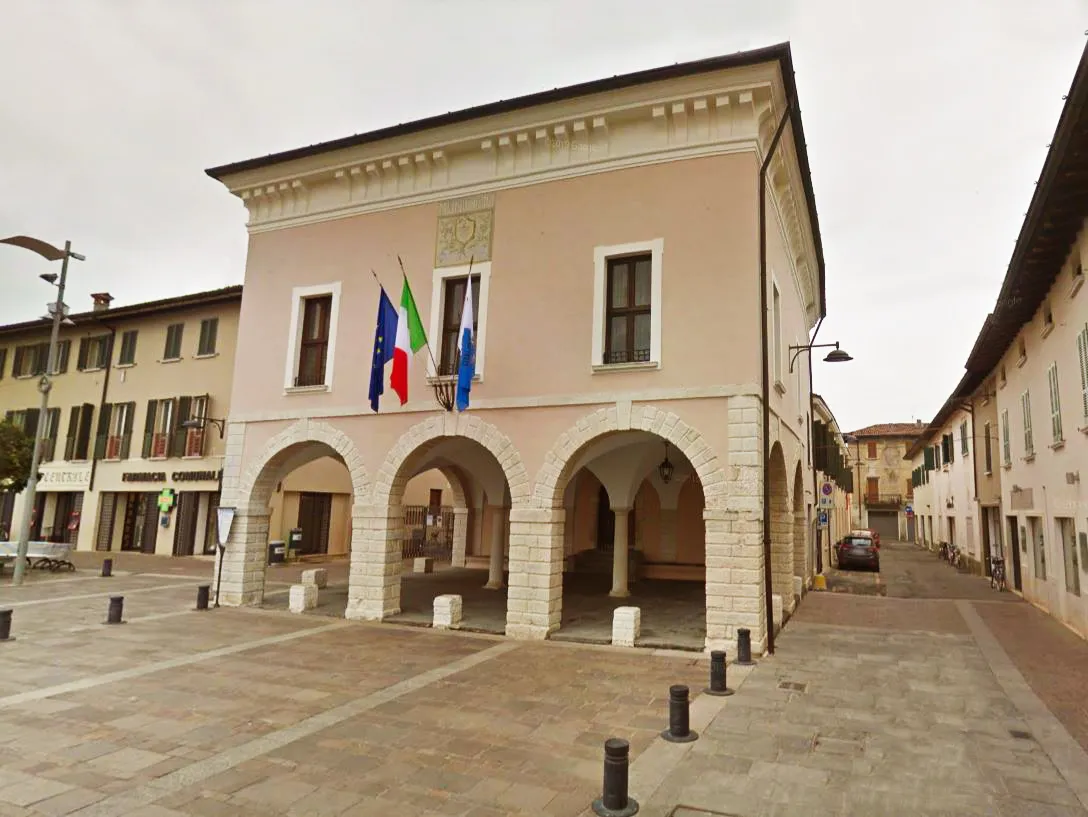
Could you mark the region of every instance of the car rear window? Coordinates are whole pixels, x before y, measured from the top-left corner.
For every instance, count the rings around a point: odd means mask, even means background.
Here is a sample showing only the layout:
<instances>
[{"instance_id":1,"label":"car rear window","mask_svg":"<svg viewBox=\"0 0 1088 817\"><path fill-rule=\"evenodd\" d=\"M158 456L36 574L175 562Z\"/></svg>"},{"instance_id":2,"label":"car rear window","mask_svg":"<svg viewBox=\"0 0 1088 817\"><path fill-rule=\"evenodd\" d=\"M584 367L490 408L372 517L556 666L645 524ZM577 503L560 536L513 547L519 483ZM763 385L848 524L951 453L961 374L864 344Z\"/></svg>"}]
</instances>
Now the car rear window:
<instances>
[{"instance_id":1,"label":"car rear window","mask_svg":"<svg viewBox=\"0 0 1088 817\"><path fill-rule=\"evenodd\" d=\"M845 541L846 544L857 546L868 546L872 545L872 539L865 537L847 537Z\"/></svg>"}]
</instances>

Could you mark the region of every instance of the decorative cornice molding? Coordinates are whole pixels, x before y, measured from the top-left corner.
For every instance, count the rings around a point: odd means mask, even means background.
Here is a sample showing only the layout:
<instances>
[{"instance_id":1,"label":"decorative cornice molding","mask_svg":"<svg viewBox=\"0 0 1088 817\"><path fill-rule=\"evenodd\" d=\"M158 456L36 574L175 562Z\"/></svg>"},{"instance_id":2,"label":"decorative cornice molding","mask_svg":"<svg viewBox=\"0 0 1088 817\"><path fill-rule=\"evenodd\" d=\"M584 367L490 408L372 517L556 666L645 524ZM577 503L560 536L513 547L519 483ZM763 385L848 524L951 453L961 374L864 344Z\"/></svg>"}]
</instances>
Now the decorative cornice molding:
<instances>
[{"instance_id":1,"label":"decorative cornice molding","mask_svg":"<svg viewBox=\"0 0 1088 817\"><path fill-rule=\"evenodd\" d=\"M248 208L250 234L428 203L602 172L699 157L753 151L761 158L786 101L778 70L768 65L611 92L360 146L238 174L223 180ZM792 129L786 131L769 170L768 196L780 219L793 275L812 327L819 306L817 257Z\"/></svg>"}]
</instances>

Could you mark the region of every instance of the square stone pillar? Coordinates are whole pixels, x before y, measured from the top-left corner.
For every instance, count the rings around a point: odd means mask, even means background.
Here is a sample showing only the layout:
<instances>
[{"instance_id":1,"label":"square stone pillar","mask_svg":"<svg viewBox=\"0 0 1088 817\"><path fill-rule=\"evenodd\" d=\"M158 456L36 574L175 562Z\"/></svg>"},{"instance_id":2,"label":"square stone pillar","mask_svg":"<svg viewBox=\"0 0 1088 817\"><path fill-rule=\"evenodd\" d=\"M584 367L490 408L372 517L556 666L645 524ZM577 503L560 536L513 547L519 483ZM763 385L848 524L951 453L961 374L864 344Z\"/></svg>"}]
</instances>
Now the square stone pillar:
<instances>
[{"instance_id":1,"label":"square stone pillar","mask_svg":"<svg viewBox=\"0 0 1088 817\"><path fill-rule=\"evenodd\" d=\"M222 575L219 589L219 603L226 606L259 605L263 600L268 553L269 513L243 513L240 508L232 523L229 539L221 557L217 546L213 577ZM223 563L221 575L219 565L220 557ZM213 581L212 591L213 597L216 589Z\"/></svg>"},{"instance_id":2,"label":"square stone pillar","mask_svg":"<svg viewBox=\"0 0 1088 817\"><path fill-rule=\"evenodd\" d=\"M561 618L565 511L561 509L537 509L511 508L510 513L508 606L506 636L519 639L544 639L559 626Z\"/></svg>"},{"instance_id":3,"label":"square stone pillar","mask_svg":"<svg viewBox=\"0 0 1088 817\"><path fill-rule=\"evenodd\" d=\"M468 532L468 507L453 509L454 518L451 563L453 567L465 567L466 563Z\"/></svg>"},{"instance_id":4,"label":"square stone pillar","mask_svg":"<svg viewBox=\"0 0 1088 817\"><path fill-rule=\"evenodd\" d=\"M366 506L353 508L348 600L345 617L349 619L380 620L400 612L400 582L403 533L403 507L396 505L387 507Z\"/></svg>"}]
</instances>

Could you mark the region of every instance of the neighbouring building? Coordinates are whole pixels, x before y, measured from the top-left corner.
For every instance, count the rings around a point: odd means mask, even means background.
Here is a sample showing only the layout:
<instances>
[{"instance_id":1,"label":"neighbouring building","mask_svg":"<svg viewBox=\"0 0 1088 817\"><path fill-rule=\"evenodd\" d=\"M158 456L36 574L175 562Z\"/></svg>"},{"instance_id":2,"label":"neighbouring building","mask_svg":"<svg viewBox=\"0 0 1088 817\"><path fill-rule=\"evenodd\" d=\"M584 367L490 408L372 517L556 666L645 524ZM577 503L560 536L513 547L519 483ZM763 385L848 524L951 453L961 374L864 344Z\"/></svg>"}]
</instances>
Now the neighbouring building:
<instances>
[{"instance_id":1,"label":"neighbouring building","mask_svg":"<svg viewBox=\"0 0 1088 817\"><path fill-rule=\"evenodd\" d=\"M564 596L574 585L596 587L602 601L639 595L648 579L676 582L676 595L695 605L702 643L733 648L737 627L748 627L757 652L767 644L769 612L780 608L787 617L815 568L809 528L814 511L808 366L792 366L789 347L803 345L825 309L821 244L788 44L557 89L211 169L248 213L249 245L224 477L224 501L237 509L223 566L222 600L232 605L262 602L267 540L290 522L291 513L272 519L273 496L291 487L291 472L319 459L333 460L341 480L328 491L351 502L339 509L351 561L345 616L381 621L401 611L402 558L432 547L431 497L419 520L409 510L408 484L428 472L441 474L451 565L488 564L487 586L505 598L505 633L518 638L546 638L564 625ZM402 258L431 345L413 357L406 405L386 386L377 414L367 404L380 278L394 304L400 302ZM458 330L470 274L477 349L470 408L461 414L443 404L457 368ZM666 612L647 600L640 603L644 628ZM773 594L764 592L764 570L771 572Z\"/></svg>"},{"instance_id":2,"label":"neighbouring building","mask_svg":"<svg viewBox=\"0 0 1088 817\"><path fill-rule=\"evenodd\" d=\"M822 515L817 521L816 541L817 557L816 571L822 571L833 565L833 545L844 537L852 527L853 483L853 470L850 466L849 449L836 419L822 396L813 394L814 411L812 448L815 465L819 512L826 513L826 526L822 524Z\"/></svg>"},{"instance_id":3,"label":"neighbouring building","mask_svg":"<svg viewBox=\"0 0 1088 817\"><path fill-rule=\"evenodd\" d=\"M984 560L977 535L976 493L975 486L977 478L975 466L977 440L970 410L957 400L946 404L906 453L904 461L910 465L914 495L913 506L916 522L911 539L933 548L945 541L964 552L973 569L979 570Z\"/></svg>"},{"instance_id":4,"label":"neighbouring building","mask_svg":"<svg viewBox=\"0 0 1088 817\"><path fill-rule=\"evenodd\" d=\"M222 424L204 422L202 428L186 428L183 422L211 418L223 421L228 416L241 288L236 287L113 308L109 293L94 294L93 310L68 316L74 325L61 327L48 411L41 417L38 381L48 365L50 323L42 320L0 326L0 412L32 436L45 423L39 482L32 520L31 539L72 543L80 550L129 551L183 556L213 552L223 452ZM17 538L22 517L22 495L0 494L0 527L13 540Z\"/></svg>"},{"instance_id":5,"label":"neighbouring building","mask_svg":"<svg viewBox=\"0 0 1088 817\"><path fill-rule=\"evenodd\" d=\"M1088 296L1082 291L1088 254L1088 203L1083 196L1083 175L1088 172L1088 47L1079 64L994 308L984 323L966 363L966 372L942 410L951 419L953 408L967 419L973 409L975 450L974 526L985 534L978 551L987 572L986 548L1004 557L1010 587L1081 634L1088 637L1088 608L1083 589L1088 553L1088 496L1081 477L1088 466Z\"/></svg>"},{"instance_id":6,"label":"neighbouring building","mask_svg":"<svg viewBox=\"0 0 1088 817\"><path fill-rule=\"evenodd\" d=\"M924 424L918 421L907 423L884 423L872 425L846 434L849 450L850 467L854 472L856 499L853 523L857 528L870 528L876 531L882 539L911 541L914 537L915 521L911 467L904 459L912 443L924 428Z\"/></svg>"}]
</instances>

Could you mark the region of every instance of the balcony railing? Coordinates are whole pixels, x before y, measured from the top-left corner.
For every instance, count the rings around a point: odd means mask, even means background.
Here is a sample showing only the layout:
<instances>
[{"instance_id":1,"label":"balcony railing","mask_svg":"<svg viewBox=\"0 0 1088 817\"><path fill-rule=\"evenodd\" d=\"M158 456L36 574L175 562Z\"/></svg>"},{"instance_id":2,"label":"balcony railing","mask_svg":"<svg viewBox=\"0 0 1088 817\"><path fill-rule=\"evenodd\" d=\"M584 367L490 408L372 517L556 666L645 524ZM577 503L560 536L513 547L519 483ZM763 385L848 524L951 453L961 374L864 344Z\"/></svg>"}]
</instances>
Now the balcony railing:
<instances>
[{"instance_id":1,"label":"balcony railing","mask_svg":"<svg viewBox=\"0 0 1088 817\"><path fill-rule=\"evenodd\" d=\"M904 502L904 497L900 494L889 494L881 493L877 494L871 493L865 493L865 503L867 507L873 508L897 509L903 506Z\"/></svg>"}]
</instances>

